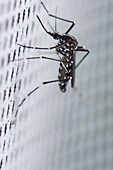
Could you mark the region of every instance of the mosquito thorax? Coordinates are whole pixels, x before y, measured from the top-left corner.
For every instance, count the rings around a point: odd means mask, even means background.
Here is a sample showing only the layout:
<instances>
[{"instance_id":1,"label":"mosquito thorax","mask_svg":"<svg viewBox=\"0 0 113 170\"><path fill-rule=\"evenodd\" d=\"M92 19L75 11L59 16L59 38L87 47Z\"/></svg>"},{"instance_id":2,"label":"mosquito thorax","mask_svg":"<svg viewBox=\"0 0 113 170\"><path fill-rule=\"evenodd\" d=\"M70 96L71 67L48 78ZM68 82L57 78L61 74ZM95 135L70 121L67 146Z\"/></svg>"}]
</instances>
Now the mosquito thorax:
<instances>
[{"instance_id":1,"label":"mosquito thorax","mask_svg":"<svg viewBox=\"0 0 113 170\"><path fill-rule=\"evenodd\" d=\"M65 43L69 46L74 45L74 48L76 48L78 44L77 40L72 36L68 34L59 34L59 38L58 39L60 44L65 44Z\"/></svg>"}]
</instances>

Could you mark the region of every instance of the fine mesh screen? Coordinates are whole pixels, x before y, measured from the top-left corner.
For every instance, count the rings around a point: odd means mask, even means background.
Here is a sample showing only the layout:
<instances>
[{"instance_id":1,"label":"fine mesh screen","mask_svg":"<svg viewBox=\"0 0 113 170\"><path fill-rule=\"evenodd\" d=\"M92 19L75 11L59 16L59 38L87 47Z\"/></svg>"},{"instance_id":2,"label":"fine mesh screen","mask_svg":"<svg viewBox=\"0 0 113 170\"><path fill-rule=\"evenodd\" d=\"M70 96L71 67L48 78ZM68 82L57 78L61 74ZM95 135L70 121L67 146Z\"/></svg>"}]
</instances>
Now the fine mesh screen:
<instances>
[{"instance_id":1,"label":"fine mesh screen","mask_svg":"<svg viewBox=\"0 0 113 170\"><path fill-rule=\"evenodd\" d=\"M56 45L56 41L46 34L36 17L37 13L43 22L47 30L51 31L51 28L48 24L48 20L54 29L55 20L47 15L39 0L0 0L0 169L5 170L34 170L38 169L43 170L86 170L113 170L113 67L113 59L112 55L113 45L113 0L78 0L65 0L59 1L45 0L43 1L50 13L54 14L58 6L57 15L75 21L75 26L70 33L77 39L80 45L84 45L91 50L90 54L76 71L76 87L72 89L69 82L67 92L63 94L60 90L57 83L44 86L31 95L20 108L16 119L13 124L11 123L14 118L18 106L26 95L43 81L57 79L59 62L35 60L10 62L13 60L24 57L44 56L57 58L55 51L41 51L19 47L17 43L35 46L48 47ZM57 21L57 31L64 33L69 26L69 24L62 21ZM84 55L81 53L77 54L77 61Z\"/></svg>"}]
</instances>

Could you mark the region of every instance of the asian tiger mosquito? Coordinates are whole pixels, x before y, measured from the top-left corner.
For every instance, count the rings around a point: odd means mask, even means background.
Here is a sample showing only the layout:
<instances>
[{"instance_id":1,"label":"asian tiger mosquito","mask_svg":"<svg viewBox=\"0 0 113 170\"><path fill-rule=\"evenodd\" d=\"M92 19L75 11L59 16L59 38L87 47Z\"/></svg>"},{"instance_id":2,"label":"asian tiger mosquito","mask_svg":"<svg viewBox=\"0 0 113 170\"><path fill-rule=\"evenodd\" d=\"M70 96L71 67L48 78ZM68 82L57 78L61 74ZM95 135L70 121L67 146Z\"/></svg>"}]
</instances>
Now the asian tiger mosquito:
<instances>
[{"instance_id":1,"label":"asian tiger mosquito","mask_svg":"<svg viewBox=\"0 0 113 170\"><path fill-rule=\"evenodd\" d=\"M72 89L74 87L75 79L75 71L78 67L83 61L89 53L90 51L84 47L82 46L78 46L78 43L76 39L72 36L68 34L71 31L75 24L73 21L62 18L55 15L50 14L49 12L42 1L40 1L43 7L49 16L55 18L55 29L54 31L52 27L53 32L50 32L46 29L39 16L37 14L36 16L39 22L46 33L51 36L56 40L58 41L57 45L50 47L45 48L41 47L36 47L24 45L18 43L18 45L23 47L26 48L44 50L50 50L55 49L59 59L52 58L43 56L39 57L33 57L21 58L13 61L17 61L27 59L27 60L34 59L44 59L51 60L55 61L60 62L59 73L58 78L59 79L50 81L42 82L42 85L51 84L49 83L59 82L59 86L61 91L64 92L66 91L66 87L68 83L69 80L71 80L71 85ZM67 30L65 33L58 33L56 30L56 19L62 20L62 21L66 22L71 23L71 25ZM27 98L28 97L38 89L42 86L38 86L29 93L27 95L21 102L16 112L15 117L17 116L18 112L19 109ZM76 64L75 57L77 51L80 52L86 52L86 53L80 61Z\"/></svg>"}]
</instances>

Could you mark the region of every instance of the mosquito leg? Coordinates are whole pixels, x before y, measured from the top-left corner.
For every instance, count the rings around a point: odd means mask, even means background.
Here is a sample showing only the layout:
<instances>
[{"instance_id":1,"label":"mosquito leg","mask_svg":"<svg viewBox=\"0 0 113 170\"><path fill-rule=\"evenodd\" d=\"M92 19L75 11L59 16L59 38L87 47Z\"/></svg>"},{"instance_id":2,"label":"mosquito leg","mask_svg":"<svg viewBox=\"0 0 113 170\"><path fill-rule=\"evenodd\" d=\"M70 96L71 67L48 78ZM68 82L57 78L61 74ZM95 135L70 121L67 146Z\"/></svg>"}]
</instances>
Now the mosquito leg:
<instances>
[{"instance_id":1,"label":"mosquito leg","mask_svg":"<svg viewBox=\"0 0 113 170\"><path fill-rule=\"evenodd\" d=\"M39 20L40 23L47 34L51 35L51 32L47 31L47 30L43 24L41 20L38 15L36 15L38 20Z\"/></svg>"},{"instance_id":2,"label":"mosquito leg","mask_svg":"<svg viewBox=\"0 0 113 170\"><path fill-rule=\"evenodd\" d=\"M65 79L59 80L58 79L56 80L46 81L42 83L42 84L38 86L29 93L27 94L25 98L23 98L23 99L19 105L15 115L15 119L17 117L19 109L30 95L34 93L36 91L41 87L44 85L45 85L57 82L65 80L66 81L70 79L68 78L69 79Z\"/></svg>"},{"instance_id":3,"label":"mosquito leg","mask_svg":"<svg viewBox=\"0 0 113 170\"><path fill-rule=\"evenodd\" d=\"M78 63L75 67L76 70L80 64L81 64L88 54L89 54L90 50L86 49L82 46L78 46L76 50L76 51L85 52L87 53L83 56L83 57Z\"/></svg>"},{"instance_id":4,"label":"mosquito leg","mask_svg":"<svg viewBox=\"0 0 113 170\"><path fill-rule=\"evenodd\" d=\"M56 45L51 47L36 47L24 45L18 43L19 46L32 49L46 50L50 50L58 48L64 46L66 43L60 45Z\"/></svg>"},{"instance_id":5,"label":"mosquito leg","mask_svg":"<svg viewBox=\"0 0 113 170\"><path fill-rule=\"evenodd\" d=\"M64 61L61 63L67 73L68 71L64 63L66 62L67 64L69 62L70 64L70 61ZM57 54L60 59L61 61L62 59L59 54L58 52Z\"/></svg>"},{"instance_id":6,"label":"mosquito leg","mask_svg":"<svg viewBox=\"0 0 113 170\"><path fill-rule=\"evenodd\" d=\"M56 16L49 13L49 12L42 1L40 1L45 10L50 17L54 17L55 18L66 22L71 23L71 25L65 33L66 34L68 34L74 26L75 24L73 21L69 20L59 17Z\"/></svg>"},{"instance_id":7,"label":"mosquito leg","mask_svg":"<svg viewBox=\"0 0 113 170\"><path fill-rule=\"evenodd\" d=\"M20 58L15 60L11 60L11 62L17 61L26 60L39 59L43 59L55 61L62 62L66 62L61 60L63 59L56 59L48 57L42 56L40 57L34 57ZM67 61L66 61L67 63L69 62Z\"/></svg>"},{"instance_id":8,"label":"mosquito leg","mask_svg":"<svg viewBox=\"0 0 113 170\"><path fill-rule=\"evenodd\" d=\"M50 47L45 48L47 47L42 48L44 47L36 47L24 45L18 43L18 45L24 47L32 49L36 49L45 50L51 50L55 48L60 47L58 45Z\"/></svg>"}]
</instances>

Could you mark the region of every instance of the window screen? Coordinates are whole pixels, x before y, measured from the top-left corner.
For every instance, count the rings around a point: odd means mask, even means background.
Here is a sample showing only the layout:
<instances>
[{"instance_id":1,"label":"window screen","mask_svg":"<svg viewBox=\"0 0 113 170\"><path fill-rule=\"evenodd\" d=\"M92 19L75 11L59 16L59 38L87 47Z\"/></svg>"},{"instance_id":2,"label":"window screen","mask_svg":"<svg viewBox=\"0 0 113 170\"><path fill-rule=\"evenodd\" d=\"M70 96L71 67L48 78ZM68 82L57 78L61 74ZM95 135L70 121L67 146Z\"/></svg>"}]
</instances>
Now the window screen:
<instances>
[{"instance_id":1,"label":"window screen","mask_svg":"<svg viewBox=\"0 0 113 170\"><path fill-rule=\"evenodd\" d=\"M75 83L75 87L71 89L71 83L68 83L67 91L63 94L59 88L58 83L49 84L41 87L30 96L26 100L19 109L15 120L15 115L19 105L29 92L31 91L44 81L58 79L59 62L44 60L31 60L13 61L21 58L41 56L59 58L54 50L37 50L20 47L17 43L24 44L31 46L48 47L56 45L57 41L53 40L43 29L36 16L38 14L47 30L52 32L51 26L54 30L56 24L58 32L64 33L70 24L55 19L48 16L45 10L39 0L0 0L0 170L37 170L35 169L45 170L112 170L113 164L113 59L112 55L113 47L113 0L78 0L65 0L59 1L45 0L43 1L50 13L73 21L76 23L70 34L75 37L81 46L83 45L91 51L85 60L76 70ZM78 63L84 53L76 53L76 59ZM57 8L57 13L55 12Z\"/></svg>"}]
</instances>

